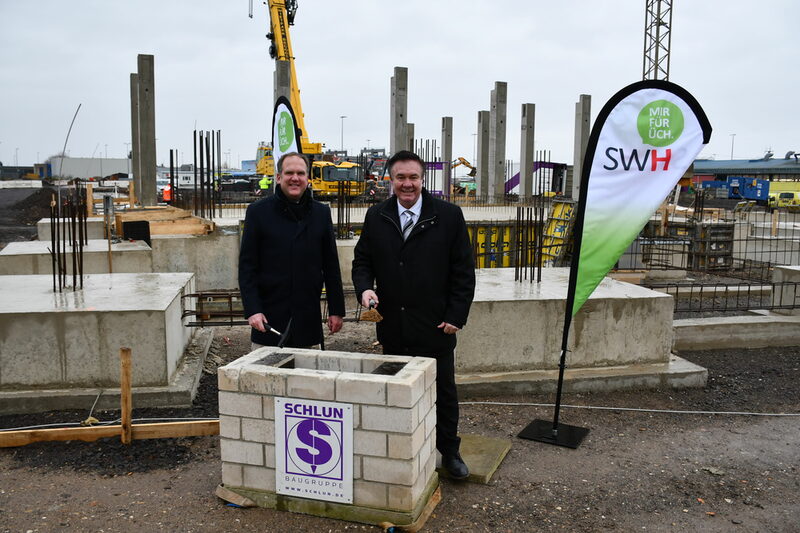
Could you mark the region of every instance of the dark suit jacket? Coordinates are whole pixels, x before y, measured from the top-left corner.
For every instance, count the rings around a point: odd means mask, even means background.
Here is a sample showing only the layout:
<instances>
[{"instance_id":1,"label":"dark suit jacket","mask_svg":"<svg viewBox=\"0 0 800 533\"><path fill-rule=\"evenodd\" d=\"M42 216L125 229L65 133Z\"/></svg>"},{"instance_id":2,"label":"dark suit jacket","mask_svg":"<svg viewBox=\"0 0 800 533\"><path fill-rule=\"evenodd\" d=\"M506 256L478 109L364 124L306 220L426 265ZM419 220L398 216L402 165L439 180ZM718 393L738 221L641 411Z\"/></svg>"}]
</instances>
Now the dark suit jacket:
<instances>
[{"instance_id":1,"label":"dark suit jacket","mask_svg":"<svg viewBox=\"0 0 800 533\"><path fill-rule=\"evenodd\" d=\"M407 240L403 241L395 196L370 208L367 213L361 235L354 252L352 278L358 299L364 290L375 288L379 301L378 310L385 319L377 324L378 340L387 348L420 355L431 354L454 349L456 342L456 335L446 335L437 326L443 321L461 327L465 326L474 294L475 278L473 255L462 211L458 206L434 198L423 188L421 216Z\"/></svg>"},{"instance_id":2,"label":"dark suit jacket","mask_svg":"<svg viewBox=\"0 0 800 533\"><path fill-rule=\"evenodd\" d=\"M322 339L320 300L323 282L326 288L329 314L342 316L346 313L337 251L329 207L311 199L308 191L301 206L292 208L277 188L276 194L253 203L247 209L239 257L239 282L245 318L257 313L263 313L271 326L283 333L291 317L292 323L286 345L298 347L319 344ZM252 329L251 341L265 345L277 345L279 336Z\"/></svg>"}]
</instances>

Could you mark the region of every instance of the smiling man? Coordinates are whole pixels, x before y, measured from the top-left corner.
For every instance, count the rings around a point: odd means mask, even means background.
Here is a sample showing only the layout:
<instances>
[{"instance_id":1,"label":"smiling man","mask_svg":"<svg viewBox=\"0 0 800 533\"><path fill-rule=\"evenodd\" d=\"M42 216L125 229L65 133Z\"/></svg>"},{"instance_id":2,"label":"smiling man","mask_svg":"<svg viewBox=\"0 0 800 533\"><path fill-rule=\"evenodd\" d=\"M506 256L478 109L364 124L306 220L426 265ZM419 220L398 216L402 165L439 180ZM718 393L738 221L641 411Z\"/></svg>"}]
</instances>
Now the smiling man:
<instances>
[{"instance_id":1,"label":"smiling man","mask_svg":"<svg viewBox=\"0 0 800 533\"><path fill-rule=\"evenodd\" d=\"M431 357L437 360L437 408L436 445L442 456L442 465L452 478L461 479L468 477L469 471L459 453L460 439L457 434L459 412L454 373L454 354L457 333L466 323L474 293L475 281L474 262L464 217L458 206L433 198L423 186L425 163L413 152L401 151L389 158L388 165L394 193L391 198L368 209L360 238L354 252L352 279L361 304L365 307L375 304L384 318L377 326L377 335L385 353Z\"/></svg>"},{"instance_id":2,"label":"smiling man","mask_svg":"<svg viewBox=\"0 0 800 533\"><path fill-rule=\"evenodd\" d=\"M323 338L320 299L323 283L326 289L329 313L327 325L331 334L340 331L345 310L342 283L334 234L329 207L312 199L308 183L309 162L304 155L293 152L282 155L278 162L277 187L274 195L251 204L247 209L239 257L239 282L245 317L251 327L252 349L265 345L278 345L279 335L270 332L270 328L285 334L291 318L285 345L293 347L308 347L320 344Z\"/></svg>"}]
</instances>

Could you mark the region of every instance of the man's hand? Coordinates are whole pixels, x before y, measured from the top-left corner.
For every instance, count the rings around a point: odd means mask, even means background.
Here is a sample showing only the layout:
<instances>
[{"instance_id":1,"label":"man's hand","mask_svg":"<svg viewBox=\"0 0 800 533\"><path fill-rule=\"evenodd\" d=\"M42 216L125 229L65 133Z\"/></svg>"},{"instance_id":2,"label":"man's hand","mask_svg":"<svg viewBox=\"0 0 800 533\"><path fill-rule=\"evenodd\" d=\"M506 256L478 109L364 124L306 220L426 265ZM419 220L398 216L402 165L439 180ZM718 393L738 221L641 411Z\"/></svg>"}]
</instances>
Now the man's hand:
<instances>
[{"instance_id":1,"label":"man's hand","mask_svg":"<svg viewBox=\"0 0 800 533\"><path fill-rule=\"evenodd\" d=\"M442 329L445 334L454 334L460 330L461 329L449 323L443 322L441 322L437 327L437 328Z\"/></svg>"},{"instance_id":2,"label":"man's hand","mask_svg":"<svg viewBox=\"0 0 800 533\"><path fill-rule=\"evenodd\" d=\"M341 330L343 324L343 320L341 316L329 315L327 322L330 334L336 333Z\"/></svg>"},{"instance_id":3,"label":"man's hand","mask_svg":"<svg viewBox=\"0 0 800 533\"><path fill-rule=\"evenodd\" d=\"M372 290L365 290L362 294L361 299L361 303L363 307L369 309L370 305L370 300L372 300L377 308L379 301L376 293Z\"/></svg>"},{"instance_id":4,"label":"man's hand","mask_svg":"<svg viewBox=\"0 0 800 533\"><path fill-rule=\"evenodd\" d=\"M248 322L251 328L255 329L261 332L266 332L265 325L269 323L263 313L257 313L248 317Z\"/></svg>"}]
</instances>

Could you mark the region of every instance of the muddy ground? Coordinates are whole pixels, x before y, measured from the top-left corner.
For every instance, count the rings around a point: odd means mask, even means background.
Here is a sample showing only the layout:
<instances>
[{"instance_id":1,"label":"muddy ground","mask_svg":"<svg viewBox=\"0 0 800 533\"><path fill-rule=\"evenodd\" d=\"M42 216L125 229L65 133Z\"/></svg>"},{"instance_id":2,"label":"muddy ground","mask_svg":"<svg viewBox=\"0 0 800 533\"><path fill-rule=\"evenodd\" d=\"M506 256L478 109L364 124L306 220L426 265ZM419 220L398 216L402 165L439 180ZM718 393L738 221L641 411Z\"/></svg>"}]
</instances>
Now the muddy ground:
<instances>
[{"instance_id":1,"label":"muddy ground","mask_svg":"<svg viewBox=\"0 0 800 533\"><path fill-rule=\"evenodd\" d=\"M709 369L709 382L704 389L564 394L565 405L618 407L610 410L563 408L561 423L590 428L590 434L576 451L516 438L516 434L532 419L552 419L553 408L515 405L511 403L551 403L552 395L463 398L461 432L509 439L513 447L489 485L442 481L443 498L424 531L627 531L797 532L800 516L800 418L625 411L620 408L669 410L800 413L800 347L775 349L686 352L682 356ZM0 532L91 531L171 531L194 532L243 531L379 531L370 526L261 509L233 509L212 494L220 479L218 437L137 441L126 447L113 438L91 443L40 443L21 448L0 450ZM134 417L216 417L215 375L205 374L193 409L135 410ZM208 369L246 353L249 342L245 328L217 328ZM328 339L328 349L368 352L377 350L371 324L346 323L344 331ZM91 405L84 411L0 418L1 428L86 419ZM117 412L94 412L100 420L115 420ZM490 404L465 403L473 400L499 402Z\"/></svg>"}]
</instances>

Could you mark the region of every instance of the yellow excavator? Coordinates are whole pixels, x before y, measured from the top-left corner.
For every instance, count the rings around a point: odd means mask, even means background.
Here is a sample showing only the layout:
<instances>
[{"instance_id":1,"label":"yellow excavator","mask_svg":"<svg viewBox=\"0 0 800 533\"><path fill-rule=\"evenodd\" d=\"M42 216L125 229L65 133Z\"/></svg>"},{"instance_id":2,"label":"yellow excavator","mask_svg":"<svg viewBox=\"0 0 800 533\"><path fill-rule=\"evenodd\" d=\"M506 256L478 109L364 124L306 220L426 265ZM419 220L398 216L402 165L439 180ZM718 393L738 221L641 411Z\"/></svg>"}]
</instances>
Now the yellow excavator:
<instances>
[{"instance_id":1,"label":"yellow excavator","mask_svg":"<svg viewBox=\"0 0 800 533\"><path fill-rule=\"evenodd\" d=\"M477 173L477 169L467 160L463 157L459 157L454 161L453 161L451 165L451 169L455 168L462 165L470 169L467 176L471 177L475 177Z\"/></svg>"},{"instance_id":2,"label":"yellow excavator","mask_svg":"<svg viewBox=\"0 0 800 533\"><path fill-rule=\"evenodd\" d=\"M267 0L270 16L270 32L266 35L270 40L269 56L277 61L285 61L289 64L290 76L290 87L289 100L294 112L300 134L300 144L302 152L312 160L312 166L310 180L314 194L318 197L330 197L337 196L340 189L339 183L343 181L348 182L343 186L349 196L357 196L363 193L365 188L364 178L359 171L359 165L348 161L337 162L323 161L323 143L311 142L305 124L295 66L295 58L292 48L289 27L293 25L297 9L297 0ZM262 174L261 169L274 168L271 146L267 149L263 157L259 156L257 162L257 173Z\"/></svg>"}]
</instances>

